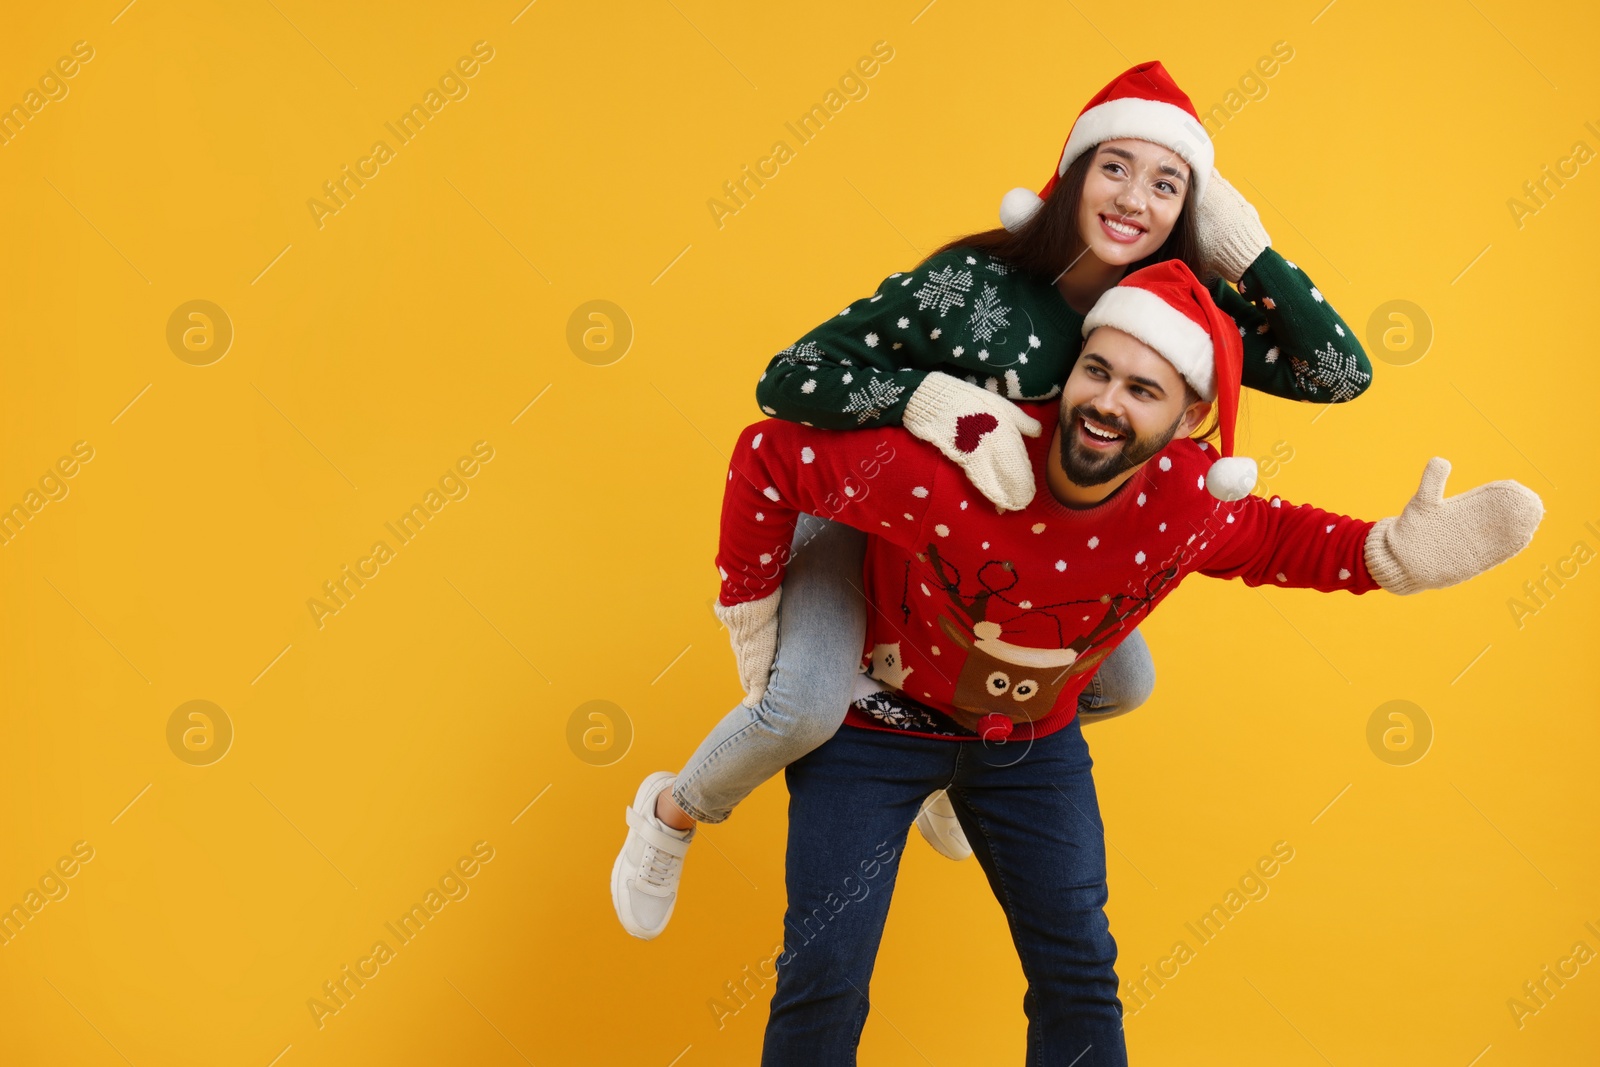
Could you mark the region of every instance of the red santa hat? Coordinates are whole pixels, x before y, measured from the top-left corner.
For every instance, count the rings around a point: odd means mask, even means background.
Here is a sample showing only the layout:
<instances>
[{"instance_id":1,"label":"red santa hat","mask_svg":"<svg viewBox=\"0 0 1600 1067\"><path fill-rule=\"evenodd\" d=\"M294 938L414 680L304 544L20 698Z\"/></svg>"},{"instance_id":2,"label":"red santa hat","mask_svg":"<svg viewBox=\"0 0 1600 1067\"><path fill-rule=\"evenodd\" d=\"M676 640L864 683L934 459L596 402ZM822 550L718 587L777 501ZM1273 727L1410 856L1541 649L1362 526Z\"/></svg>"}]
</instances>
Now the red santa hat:
<instances>
[{"instance_id":1,"label":"red santa hat","mask_svg":"<svg viewBox=\"0 0 1600 1067\"><path fill-rule=\"evenodd\" d=\"M1105 141L1121 138L1136 138L1162 145L1179 154L1191 166L1191 185L1195 203L1203 193L1214 163L1214 149L1189 97L1180 89L1158 60L1139 64L1117 76L1088 102L1077 118L1065 144L1055 172L1037 195L1027 188L1014 188L1003 197L999 215L1005 229L1014 232L1020 229L1048 198L1071 163L1086 151Z\"/></svg>"},{"instance_id":2,"label":"red santa hat","mask_svg":"<svg viewBox=\"0 0 1600 1067\"><path fill-rule=\"evenodd\" d=\"M1252 459L1232 455L1242 371L1243 349L1238 325L1215 304L1209 292L1181 260L1168 260L1131 273L1101 296L1085 318L1082 333L1086 337L1098 326L1109 326L1125 332L1154 349L1169 361L1204 400L1217 402L1221 440L1220 456L1207 471L1206 486L1213 496L1221 500L1237 500L1249 495L1257 480L1257 467Z\"/></svg>"}]
</instances>

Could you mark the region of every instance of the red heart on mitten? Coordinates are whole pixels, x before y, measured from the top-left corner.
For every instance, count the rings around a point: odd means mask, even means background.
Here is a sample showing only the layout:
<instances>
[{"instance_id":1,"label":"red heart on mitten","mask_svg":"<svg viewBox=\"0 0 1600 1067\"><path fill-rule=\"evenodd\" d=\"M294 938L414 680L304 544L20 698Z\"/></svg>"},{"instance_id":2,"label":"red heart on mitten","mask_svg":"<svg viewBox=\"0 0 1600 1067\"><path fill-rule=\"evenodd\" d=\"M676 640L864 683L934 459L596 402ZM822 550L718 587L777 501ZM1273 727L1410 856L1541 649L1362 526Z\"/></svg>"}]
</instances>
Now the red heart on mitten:
<instances>
[{"instance_id":1,"label":"red heart on mitten","mask_svg":"<svg viewBox=\"0 0 1600 1067\"><path fill-rule=\"evenodd\" d=\"M994 415L987 413L975 413L957 417L954 447L963 454L975 451L984 436L998 427L998 420Z\"/></svg>"}]
</instances>

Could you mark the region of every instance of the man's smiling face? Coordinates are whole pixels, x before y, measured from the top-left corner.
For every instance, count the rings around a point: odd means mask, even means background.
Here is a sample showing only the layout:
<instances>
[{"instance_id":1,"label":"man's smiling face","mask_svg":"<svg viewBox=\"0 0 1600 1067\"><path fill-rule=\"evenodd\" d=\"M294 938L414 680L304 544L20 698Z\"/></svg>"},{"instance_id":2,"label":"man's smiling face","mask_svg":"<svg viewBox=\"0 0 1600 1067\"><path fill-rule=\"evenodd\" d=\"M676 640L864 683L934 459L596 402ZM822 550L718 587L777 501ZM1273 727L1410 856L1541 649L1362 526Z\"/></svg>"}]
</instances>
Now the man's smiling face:
<instances>
[{"instance_id":1,"label":"man's smiling face","mask_svg":"<svg viewBox=\"0 0 1600 1067\"><path fill-rule=\"evenodd\" d=\"M1064 387L1059 419L1060 462L1071 483L1085 487L1099 486L1135 469L1155 455L1179 434L1187 434L1200 424L1210 409L1166 359L1152 348L1121 330L1104 325L1091 333Z\"/></svg>"}]
</instances>

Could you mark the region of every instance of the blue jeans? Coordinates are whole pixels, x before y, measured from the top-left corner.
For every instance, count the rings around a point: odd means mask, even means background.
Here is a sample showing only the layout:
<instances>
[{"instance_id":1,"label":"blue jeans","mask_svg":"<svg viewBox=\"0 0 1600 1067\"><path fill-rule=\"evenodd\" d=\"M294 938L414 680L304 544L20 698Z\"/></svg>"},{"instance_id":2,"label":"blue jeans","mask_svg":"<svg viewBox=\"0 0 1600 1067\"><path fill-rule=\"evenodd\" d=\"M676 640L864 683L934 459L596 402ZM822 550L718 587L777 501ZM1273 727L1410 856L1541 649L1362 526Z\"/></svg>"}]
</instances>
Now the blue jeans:
<instances>
[{"instance_id":1,"label":"blue jeans","mask_svg":"<svg viewBox=\"0 0 1600 1067\"><path fill-rule=\"evenodd\" d=\"M828 740L837 731L850 704L864 644L866 616L861 577L867 535L843 524L802 514L794 536L780 604L777 652L766 695L755 709L740 703L717 724L679 773L672 797L686 813L700 822L719 823L756 787ZM1103 661L1080 697L1079 715L1088 724L1131 711L1148 699L1154 684L1154 666L1143 638L1136 629Z\"/></svg>"},{"instance_id":2,"label":"blue jeans","mask_svg":"<svg viewBox=\"0 0 1600 1067\"><path fill-rule=\"evenodd\" d=\"M1083 730L1075 719L1063 729L1031 743L986 745L849 727L786 770L790 794L784 943L765 1038L762 1065L854 1065L861 1031L869 1013L868 989L909 827L929 792L945 788L1006 918L1028 986L1022 1005L1028 1020L1027 1064L1081 1067L1125 1067L1127 1062L1115 965L1116 947L1104 909L1107 899L1104 835ZM947 974L927 989L953 1012L983 1012L988 994L961 982L961 960L953 959ZM953 910L926 936L947 937L965 918Z\"/></svg>"}]
</instances>

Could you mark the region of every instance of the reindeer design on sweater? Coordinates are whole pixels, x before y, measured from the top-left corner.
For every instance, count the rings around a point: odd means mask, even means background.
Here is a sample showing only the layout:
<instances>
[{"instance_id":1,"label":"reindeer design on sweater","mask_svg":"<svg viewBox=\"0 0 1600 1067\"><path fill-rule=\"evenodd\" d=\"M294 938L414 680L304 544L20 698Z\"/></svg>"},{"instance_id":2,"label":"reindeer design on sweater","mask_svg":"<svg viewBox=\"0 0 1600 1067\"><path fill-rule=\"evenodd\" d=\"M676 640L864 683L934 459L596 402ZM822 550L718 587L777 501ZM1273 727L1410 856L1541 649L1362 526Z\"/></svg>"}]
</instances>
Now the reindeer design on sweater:
<instances>
[{"instance_id":1,"label":"reindeer design on sweater","mask_svg":"<svg viewBox=\"0 0 1600 1067\"><path fill-rule=\"evenodd\" d=\"M1018 645L1004 640L1002 625L987 618L990 601L996 599L1019 608L1005 595L1021 581L1010 561L991 560L984 563L975 576L980 590L969 597L962 594L960 572L930 543L917 560L928 563L951 606L950 614L940 614L938 622L945 634L966 652L952 701L958 712L957 721L972 730L985 715L999 714L1014 722L1039 720L1049 714L1071 678L1093 671L1116 645L1104 639L1125 627L1126 620L1155 599L1178 575L1180 568L1176 561L1148 576L1143 590L1136 594L1104 595L1095 599L1026 607L1012 621L1034 614L1051 620L1058 635L1058 648L1041 648ZM1060 618L1050 610L1084 605L1099 606L1104 612L1092 629L1069 642L1062 641Z\"/></svg>"}]
</instances>

